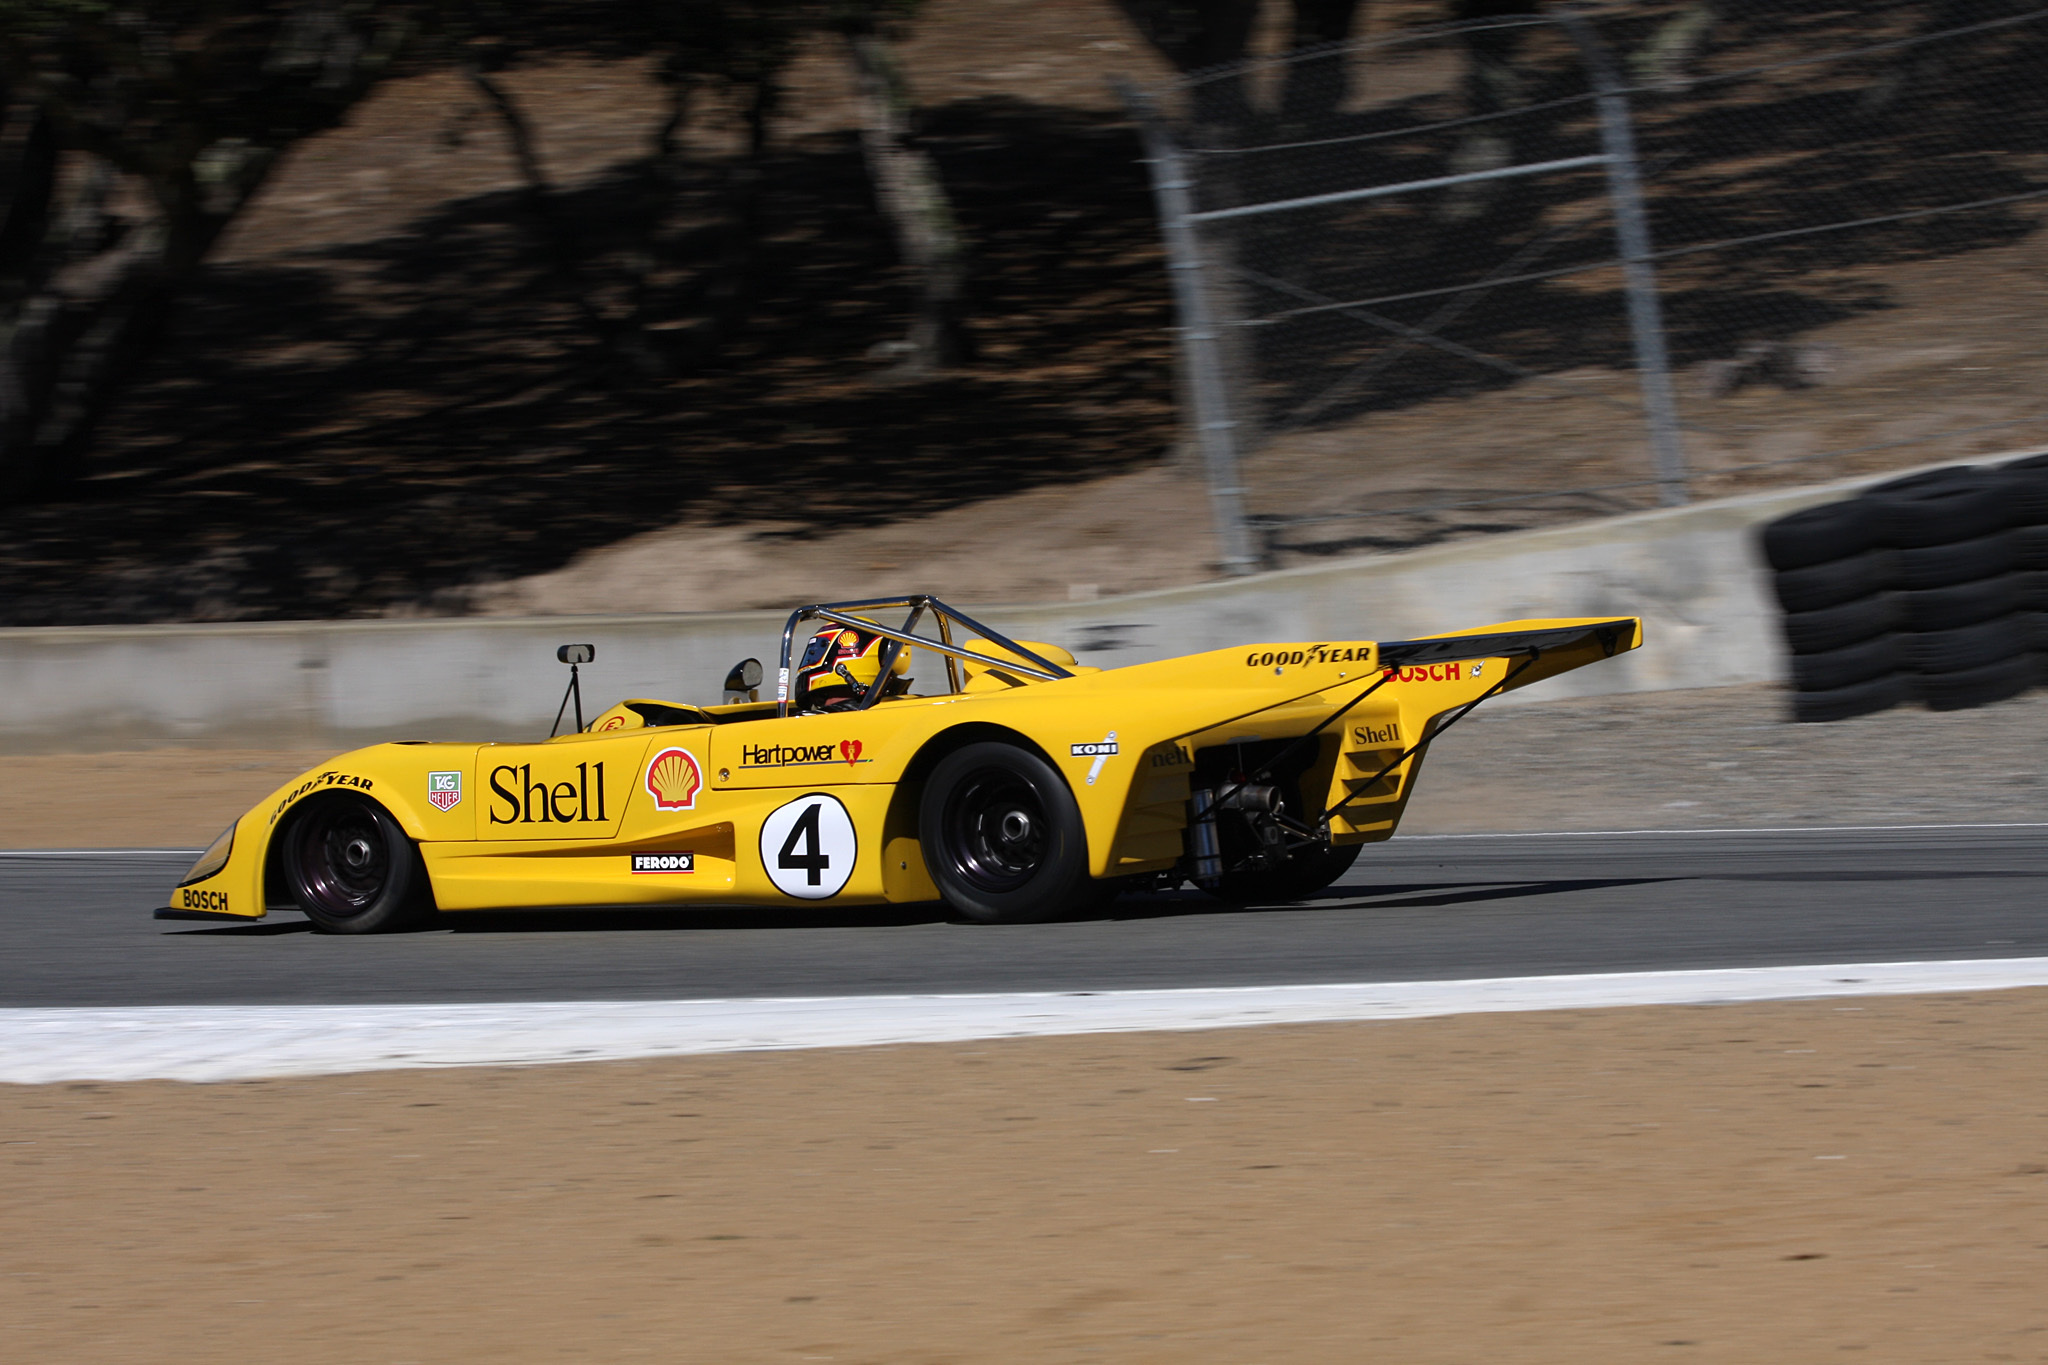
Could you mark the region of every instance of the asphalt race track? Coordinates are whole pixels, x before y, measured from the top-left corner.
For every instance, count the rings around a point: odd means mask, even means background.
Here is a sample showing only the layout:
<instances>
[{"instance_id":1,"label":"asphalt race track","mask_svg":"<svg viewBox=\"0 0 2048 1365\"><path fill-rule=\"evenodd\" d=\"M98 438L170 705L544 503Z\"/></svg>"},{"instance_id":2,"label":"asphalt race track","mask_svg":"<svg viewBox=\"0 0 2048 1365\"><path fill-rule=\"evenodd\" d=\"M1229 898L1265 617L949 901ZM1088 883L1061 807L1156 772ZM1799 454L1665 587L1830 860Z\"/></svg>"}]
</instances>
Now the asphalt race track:
<instances>
[{"instance_id":1,"label":"asphalt race track","mask_svg":"<svg viewBox=\"0 0 2048 1365\"><path fill-rule=\"evenodd\" d=\"M459 1002L1112 989L1445 979L1614 971L2048 955L2048 826L1402 839L1369 850L1347 881L1301 907L1236 911L1191 891L1121 901L1108 913L1080 922L993 928L951 921L934 907L768 911L604 912L447 916L438 927L404 935L358 938L318 936L295 914L245 926L150 920L192 854L0 855L0 1006Z\"/></svg>"}]
</instances>

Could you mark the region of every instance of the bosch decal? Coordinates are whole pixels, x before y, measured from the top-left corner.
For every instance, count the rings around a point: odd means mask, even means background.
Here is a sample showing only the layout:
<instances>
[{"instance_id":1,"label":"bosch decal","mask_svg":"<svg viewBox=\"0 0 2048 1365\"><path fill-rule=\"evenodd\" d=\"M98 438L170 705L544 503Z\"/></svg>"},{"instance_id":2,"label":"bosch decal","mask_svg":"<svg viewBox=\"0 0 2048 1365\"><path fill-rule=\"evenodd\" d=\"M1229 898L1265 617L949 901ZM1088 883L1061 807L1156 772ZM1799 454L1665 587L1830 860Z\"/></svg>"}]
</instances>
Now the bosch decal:
<instances>
[{"instance_id":1,"label":"bosch decal","mask_svg":"<svg viewBox=\"0 0 2048 1365\"><path fill-rule=\"evenodd\" d=\"M1461 678L1461 663L1452 662L1396 669L1391 668L1384 670L1384 676L1393 681L1408 682L1457 680Z\"/></svg>"},{"instance_id":2,"label":"bosch decal","mask_svg":"<svg viewBox=\"0 0 2048 1365\"><path fill-rule=\"evenodd\" d=\"M187 887L180 889L181 908L219 913L230 913L230 901L227 892L216 890L205 890Z\"/></svg>"}]
</instances>

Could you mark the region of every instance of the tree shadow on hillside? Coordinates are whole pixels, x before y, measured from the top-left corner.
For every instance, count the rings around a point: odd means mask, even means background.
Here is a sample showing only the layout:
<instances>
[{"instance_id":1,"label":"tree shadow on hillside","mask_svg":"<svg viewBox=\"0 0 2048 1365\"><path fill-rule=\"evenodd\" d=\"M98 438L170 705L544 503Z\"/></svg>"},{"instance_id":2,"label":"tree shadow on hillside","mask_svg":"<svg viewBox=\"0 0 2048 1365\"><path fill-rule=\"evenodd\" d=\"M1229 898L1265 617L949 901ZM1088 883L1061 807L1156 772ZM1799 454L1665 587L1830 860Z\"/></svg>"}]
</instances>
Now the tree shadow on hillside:
<instances>
[{"instance_id":1,"label":"tree shadow on hillside","mask_svg":"<svg viewBox=\"0 0 2048 1365\"><path fill-rule=\"evenodd\" d=\"M909 295L850 135L809 139L772 158L744 322L711 354L693 342L705 288L721 286L718 224L681 235L675 291L648 336L672 340L676 364L656 381L626 366L597 337L576 296L605 305L629 245L619 232L647 178L627 164L561 196L584 248L571 292L513 192L442 205L403 236L325 251L287 266L217 269L112 423L92 475L61 500L0 512L12 553L0 565L0 623L319 617L459 609L467 585L556 568L580 551L684 519L780 523L798 536L887 521L1038 485L1100 476L1160 457L1172 435L1170 311L1146 182L1131 131L1100 115L1005 101L974 101L937 110L928 130L976 253L974 320L983 363L913 385L890 382L873 349L905 333Z\"/></svg>"}]
</instances>

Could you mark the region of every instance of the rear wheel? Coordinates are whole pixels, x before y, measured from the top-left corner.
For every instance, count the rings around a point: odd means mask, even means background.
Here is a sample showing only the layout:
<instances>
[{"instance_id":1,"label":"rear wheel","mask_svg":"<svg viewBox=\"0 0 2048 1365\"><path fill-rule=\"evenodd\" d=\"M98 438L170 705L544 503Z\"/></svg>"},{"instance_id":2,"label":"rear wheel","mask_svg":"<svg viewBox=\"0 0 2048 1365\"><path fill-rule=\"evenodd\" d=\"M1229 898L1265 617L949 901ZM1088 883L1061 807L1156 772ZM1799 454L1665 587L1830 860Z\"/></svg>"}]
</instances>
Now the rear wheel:
<instances>
[{"instance_id":1,"label":"rear wheel","mask_svg":"<svg viewBox=\"0 0 2048 1365\"><path fill-rule=\"evenodd\" d=\"M360 934L401 929L423 918L429 907L426 878L416 849L392 815L370 801L338 794L315 797L299 805L282 837L281 872L294 903L322 932Z\"/></svg>"},{"instance_id":2,"label":"rear wheel","mask_svg":"<svg viewBox=\"0 0 2048 1365\"><path fill-rule=\"evenodd\" d=\"M928 868L945 899L964 916L982 923L1030 923L1085 909L1092 902L1086 836L1076 801L1061 775L1041 757L1006 742L971 743L940 761L927 782L920 807L920 836Z\"/></svg>"}]
</instances>

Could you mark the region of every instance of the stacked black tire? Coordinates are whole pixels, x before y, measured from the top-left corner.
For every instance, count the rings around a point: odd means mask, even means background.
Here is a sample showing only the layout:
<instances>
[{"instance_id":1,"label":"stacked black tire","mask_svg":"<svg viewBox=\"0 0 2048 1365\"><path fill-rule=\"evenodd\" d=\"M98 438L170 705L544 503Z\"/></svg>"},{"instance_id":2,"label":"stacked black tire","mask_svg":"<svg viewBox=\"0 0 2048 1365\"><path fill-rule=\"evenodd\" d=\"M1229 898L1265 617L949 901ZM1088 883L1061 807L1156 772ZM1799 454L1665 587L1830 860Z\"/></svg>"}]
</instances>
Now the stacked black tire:
<instances>
[{"instance_id":1,"label":"stacked black tire","mask_svg":"<svg viewBox=\"0 0 2048 1365\"><path fill-rule=\"evenodd\" d=\"M1773 570L1792 658L1794 718L1803 721L1835 721L1918 700L1937 710L1963 709L2009 698L2048 678L2048 455L1997 466L1943 468L1881 484L1850 500L1804 509L1763 528L1763 551Z\"/></svg>"}]
</instances>

